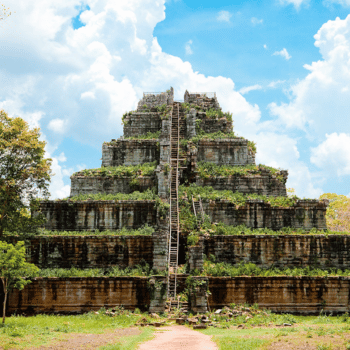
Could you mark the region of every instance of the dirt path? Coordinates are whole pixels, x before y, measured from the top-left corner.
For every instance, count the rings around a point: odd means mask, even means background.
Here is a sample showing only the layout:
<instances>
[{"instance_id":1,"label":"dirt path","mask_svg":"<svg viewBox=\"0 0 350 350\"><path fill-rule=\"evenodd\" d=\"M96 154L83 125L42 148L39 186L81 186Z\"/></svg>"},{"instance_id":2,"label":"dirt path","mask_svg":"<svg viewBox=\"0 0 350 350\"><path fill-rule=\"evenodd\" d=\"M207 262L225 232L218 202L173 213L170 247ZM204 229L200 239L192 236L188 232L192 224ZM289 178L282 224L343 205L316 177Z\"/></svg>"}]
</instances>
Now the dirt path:
<instances>
[{"instance_id":1,"label":"dirt path","mask_svg":"<svg viewBox=\"0 0 350 350\"><path fill-rule=\"evenodd\" d=\"M218 348L215 343L211 340L211 336L205 335L199 332L192 330L188 327L177 325L173 326L165 327L160 330L161 331L155 333L155 338L141 345L137 350L175 350L179 349L184 350L217 350Z\"/></svg>"}]
</instances>

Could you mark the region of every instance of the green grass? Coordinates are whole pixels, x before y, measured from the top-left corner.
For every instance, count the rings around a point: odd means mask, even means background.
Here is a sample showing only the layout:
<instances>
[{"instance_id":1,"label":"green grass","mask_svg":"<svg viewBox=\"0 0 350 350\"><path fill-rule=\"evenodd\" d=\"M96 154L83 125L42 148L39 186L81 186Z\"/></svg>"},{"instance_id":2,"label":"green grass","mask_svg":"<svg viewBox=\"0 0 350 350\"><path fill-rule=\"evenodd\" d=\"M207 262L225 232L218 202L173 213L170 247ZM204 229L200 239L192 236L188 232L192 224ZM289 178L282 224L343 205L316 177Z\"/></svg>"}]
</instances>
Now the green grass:
<instances>
[{"instance_id":1,"label":"green grass","mask_svg":"<svg viewBox=\"0 0 350 350\"><path fill-rule=\"evenodd\" d=\"M337 231L325 230L321 230L314 228L310 230L306 230L301 228L286 227L276 231L268 228L250 228L244 225L232 226L234 225L227 225L221 222L217 223L211 223L209 217L201 227L197 234L208 234L212 236L219 235L269 235L273 236L286 235L321 235L325 236L332 235L349 235L350 232Z\"/></svg>"},{"instance_id":2,"label":"green grass","mask_svg":"<svg viewBox=\"0 0 350 350\"><path fill-rule=\"evenodd\" d=\"M242 262L236 265L232 265L224 262L216 263L206 260L204 263L204 268L200 275L205 276L210 276L217 277L226 276L230 277L247 276L259 276L263 277L282 276L286 276L297 277L301 276L316 277L324 277L337 276L350 277L350 270L346 269L344 270L333 268L324 269L307 266L308 267L280 268L273 267L269 268L262 268L252 263L246 263Z\"/></svg>"},{"instance_id":3,"label":"green grass","mask_svg":"<svg viewBox=\"0 0 350 350\"><path fill-rule=\"evenodd\" d=\"M212 340L217 344L220 350L249 350L260 349L260 347L269 341L261 339L259 337L268 333L268 331L259 329L249 330L243 330L234 332L226 329L210 328L209 329L201 331L201 333L212 336ZM247 336L252 337L247 339Z\"/></svg>"},{"instance_id":4,"label":"green grass","mask_svg":"<svg viewBox=\"0 0 350 350\"><path fill-rule=\"evenodd\" d=\"M281 196L279 197L258 195L256 194L244 194L239 192L235 192L228 190L215 190L210 186L197 186L196 184L192 184L189 186L180 185L179 190L179 198L182 200L191 201L191 197L198 198L199 195L203 201L215 201L226 200L236 205L237 208L244 206L248 200L261 200L269 204L273 207L289 207L296 203L299 198L297 196L289 197L285 197Z\"/></svg>"},{"instance_id":5,"label":"green grass","mask_svg":"<svg viewBox=\"0 0 350 350\"><path fill-rule=\"evenodd\" d=\"M109 230L103 231L96 230L92 231L51 231L40 228L35 236L93 236L150 236L155 232L154 228L146 224L144 227L137 229L133 230L125 228L125 227L119 230L113 231Z\"/></svg>"},{"instance_id":6,"label":"green grass","mask_svg":"<svg viewBox=\"0 0 350 350\"><path fill-rule=\"evenodd\" d=\"M114 317L107 316L102 311L97 315L93 312L81 315L69 316L45 315L39 315L30 317L16 316L7 317L5 325L0 324L0 344L5 349L19 349L32 346L40 346L48 344L54 340L65 338L71 333L88 333L101 334L107 331L111 331L117 328L124 328L132 326L143 316L135 315L129 312L125 312ZM139 341L144 340L152 334L153 328L148 330L130 339L125 339L125 341L120 349L132 349L132 345Z\"/></svg>"},{"instance_id":7,"label":"green grass","mask_svg":"<svg viewBox=\"0 0 350 350\"><path fill-rule=\"evenodd\" d=\"M152 133L153 132L148 132L145 134L140 135L131 137L127 137L124 139L137 140L141 140L158 139L160 137L161 131L160 129L159 131Z\"/></svg>"},{"instance_id":8,"label":"green grass","mask_svg":"<svg viewBox=\"0 0 350 350\"><path fill-rule=\"evenodd\" d=\"M155 327L145 327L141 329L141 334L136 335L132 336L122 337L122 338L118 340L118 343L100 347L99 349L102 350L132 350L136 349L139 344L147 341L152 339L154 336Z\"/></svg>"},{"instance_id":9,"label":"green grass","mask_svg":"<svg viewBox=\"0 0 350 350\"><path fill-rule=\"evenodd\" d=\"M219 176L224 177L239 175L245 176L260 175L262 172L262 170L267 170L279 180L285 183L285 179L280 170L275 168L262 165L261 164L257 165L236 166L220 165L216 165L215 163L205 162L199 162L197 165L197 170L200 177L204 179L207 178L215 178Z\"/></svg>"},{"instance_id":10,"label":"green grass","mask_svg":"<svg viewBox=\"0 0 350 350\"><path fill-rule=\"evenodd\" d=\"M99 268L90 268L86 269L72 268L68 269L58 268L53 268L41 269L34 277L58 277L62 278L71 277L121 277L125 276L140 277L145 277L157 274L165 274L165 272L159 272L152 269L150 267L147 263L144 264L136 265L132 267L128 267L123 269L117 266L113 266L105 269Z\"/></svg>"},{"instance_id":11,"label":"green grass","mask_svg":"<svg viewBox=\"0 0 350 350\"><path fill-rule=\"evenodd\" d=\"M83 176L90 177L95 177L99 176L106 177L112 177L121 178L125 177L136 178L140 176L150 176L154 174L155 169L157 165L156 160L155 162L142 164L133 166L126 166L108 167L104 167L91 169L87 169L79 171L73 174L72 177L79 177Z\"/></svg>"},{"instance_id":12,"label":"green grass","mask_svg":"<svg viewBox=\"0 0 350 350\"><path fill-rule=\"evenodd\" d=\"M156 193L155 189L148 189L143 192L135 191L131 193L127 194L123 193L107 194L103 193L93 194L83 194L58 200L56 201L83 201L94 200L98 201L107 200L113 200L117 201L122 200L155 200L160 197Z\"/></svg>"},{"instance_id":13,"label":"green grass","mask_svg":"<svg viewBox=\"0 0 350 350\"><path fill-rule=\"evenodd\" d=\"M349 334L350 326L350 321L347 314L336 316L326 316L322 314L319 316L296 316L288 314L274 314L269 311L254 310L254 306L249 309L253 312L253 317L247 320L245 316L239 316L236 318L231 318L227 323L227 316L219 314L215 316L217 323L217 328L210 327L209 329L198 331L204 334L211 336L213 341L218 345L219 350L238 350L265 349L275 342L282 341L288 341L294 343L313 344L316 349L334 349L328 345L336 339L338 343L343 344L336 348L346 349L350 342L343 336ZM275 328L286 323L292 324L292 327L287 327ZM243 325L244 329L231 328L238 325Z\"/></svg>"}]
</instances>

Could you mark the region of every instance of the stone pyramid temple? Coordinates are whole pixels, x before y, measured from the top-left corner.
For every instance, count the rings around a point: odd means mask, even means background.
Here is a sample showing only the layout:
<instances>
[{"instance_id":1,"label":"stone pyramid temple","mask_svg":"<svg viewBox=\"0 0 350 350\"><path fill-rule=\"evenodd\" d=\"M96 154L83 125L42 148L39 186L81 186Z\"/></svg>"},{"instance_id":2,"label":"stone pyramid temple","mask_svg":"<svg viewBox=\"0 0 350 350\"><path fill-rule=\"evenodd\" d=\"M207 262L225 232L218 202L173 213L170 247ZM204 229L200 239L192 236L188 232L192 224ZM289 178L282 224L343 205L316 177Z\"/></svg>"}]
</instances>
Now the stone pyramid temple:
<instances>
[{"instance_id":1,"label":"stone pyramid temple","mask_svg":"<svg viewBox=\"0 0 350 350\"><path fill-rule=\"evenodd\" d=\"M328 202L287 196L286 185L288 171L255 164L255 143L233 133L232 114L222 111L215 93L185 92L184 101L174 101L174 92L171 88L164 93L144 93L136 109L123 115L124 134L121 138L102 143L102 168L81 170L71 176L71 195L68 199L41 202L41 211L46 218L45 229L51 231L89 231L89 235L41 236L26 243L30 261L41 267L83 268L117 266L124 268L147 262L154 273L153 277L111 277L49 280L34 282L12 298L9 309L38 312L83 312L92 308L122 305L131 309L137 307L156 312L164 311L166 302L176 302L178 296L185 289L185 281L191 272L196 284L196 291L190 299L191 310L205 313L209 303L213 308L236 303L255 303L279 312L314 313L327 306L330 311L339 312L349 310L349 282L347 278L283 277L210 277L202 274L204 262L209 258L234 265L251 262L261 267L309 266L316 263L320 267L350 268L349 239L344 236L326 236L315 230L327 230L325 215ZM152 227L152 235L118 236L119 230L136 230ZM302 230L306 234L270 234L278 230ZM242 234L227 234L238 227ZM258 230L259 234L243 234L248 230ZM37 306L31 306L34 294ZM65 290L66 296L54 291ZM117 232L114 236L103 232ZM43 301L43 288L47 292ZM149 284L155 290L150 293Z\"/></svg>"}]
</instances>

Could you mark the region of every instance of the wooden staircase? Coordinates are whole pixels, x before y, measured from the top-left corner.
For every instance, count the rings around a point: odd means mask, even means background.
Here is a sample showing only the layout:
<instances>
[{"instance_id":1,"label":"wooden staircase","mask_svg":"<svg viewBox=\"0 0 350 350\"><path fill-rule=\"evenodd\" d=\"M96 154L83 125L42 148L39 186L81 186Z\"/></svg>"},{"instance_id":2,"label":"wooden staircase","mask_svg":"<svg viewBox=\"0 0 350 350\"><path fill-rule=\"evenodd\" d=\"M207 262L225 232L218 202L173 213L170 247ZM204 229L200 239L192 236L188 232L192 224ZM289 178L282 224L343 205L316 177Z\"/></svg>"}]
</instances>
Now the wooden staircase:
<instances>
[{"instance_id":1,"label":"wooden staircase","mask_svg":"<svg viewBox=\"0 0 350 350\"><path fill-rule=\"evenodd\" d=\"M178 186L179 188L179 169L184 168L183 163L186 158L180 158L180 137L184 137L185 135L184 113L181 109L181 104L174 101L171 119L170 144L170 219L168 261L169 266L168 273L168 285L167 296L170 303L177 303L176 296L176 282L178 263L179 237L180 232L179 223Z\"/></svg>"},{"instance_id":2,"label":"wooden staircase","mask_svg":"<svg viewBox=\"0 0 350 350\"><path fill-rule=\"evenodd\" d=\"M196 218L197 227L199 228L203 223L204 221L204 213L200 196L198 196L199 198L198 200L194 200L193 195L192 197L192 201L193 211Z\"/></svg>"}]
</instances>

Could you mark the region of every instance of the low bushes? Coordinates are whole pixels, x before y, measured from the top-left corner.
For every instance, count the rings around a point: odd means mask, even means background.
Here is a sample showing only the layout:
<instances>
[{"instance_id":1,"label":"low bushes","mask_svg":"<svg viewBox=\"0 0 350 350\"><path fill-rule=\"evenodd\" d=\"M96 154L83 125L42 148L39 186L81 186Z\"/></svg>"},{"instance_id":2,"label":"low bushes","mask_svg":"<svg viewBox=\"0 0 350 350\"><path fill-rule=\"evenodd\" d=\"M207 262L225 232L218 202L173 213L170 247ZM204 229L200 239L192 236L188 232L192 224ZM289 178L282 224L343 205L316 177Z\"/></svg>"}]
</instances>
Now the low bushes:
<instances>
[{"instance_id":1,"label":"low bushes","mask_svg":"<svg viewBox=\"0 0 350 350\"><path fill-rule=\"evenodd\" d=\"M293 277L301 276L318 277L341 276L350 277L350 269L342 270L334 268L321 269L319 268L309 266L305 267L283 268L282 269L274 267L268 268L262 268L257 266L253 263L246 263L242 262L237 265L233 265L223 262L219 263L215 263L215 257L211 256L211 260L206 260L204 263L204 268L201 274L203 276L223 277L224 276L232 277L245 276L259 276L263 277L284 276L295 276Z\"/></svg>"},{"instance_id":2,"label":"low bushes","mask_svg":"<svg viewBox=\"0 0 350 350\"><path fill-rule=\"evenodd\" d=\"M196 198L200 196L202 200L207 201L226 200L236 205L237 208L244 206L248 200L261 200L269 204L273 207L289 207L296 203L299 198L297 196L287 197L280 196L280 197L258 195L256 194L244 194L239 192L235 192L228 190L215 190L210 186L197 186L196 184L192 184L189 186L180 185L179 190L179 197L183 200L191 200L192 196Z\"/></svg>"},{"instance_id":3,"label":"low bushes","mask_svg":"<svg viewBox=\"0 0 350 350\"><path fill-rule=\"evenodd\" d=\"M155 201L158 197L154 188L152 189L148 189L143 192L135 191L129 194L123 193L108 194L104 193L90 194L82 194L75 196L61 199L65 201L67 200L72 201L80 201L97 200L95 201L112 200L116 201L123 200L153 200Z\"/></svg>"},{"instance_id":4,"label":"low bushes","mask_svg":"<svg viewBox=\"0 0 350 350\"><path fill-rule=\"evenodd\" d=\"M88 269L81 269L75 268L67 269L57 268L41 269L36 275L31 277L58 277L62 278L75 277L123 277L128 276L132 277L143 276L149 276L161 273L150 268L150 266L146 263L122 269L117 266L113 266L107 269L94 268ZM165 272L162 273L165 275Z\"/></svg>"},{"instance_id":5,"label":"low bushes","mask_svg":"<svg viewBox=\"0 0 350 350\"><path fill-rule=\"evenodd\" d=\"M224 177L234 176L239 175L243 176L260 175L263 170L267 170L279 180L285 184L285 179L281 172L282 170L260 164L258 165L235 166L221 165L216 165L215 163L205 162L198 162L197 167L198 174L202 179L209 178L214 178L219 176Z\"/></svg>"},{"instance_id":6,"label":"low bushes","mask_svg":"<svg viewBox=\"0 0 350 350\"><path fill-rule=\"evenodd\" d=\"M135 178L141 176L150 176L154 174L155 169L157 165L156 160L155 162L142 164L133 166L126 166L108 167L104 167L92 169L88 169L82 170L73 174L72 177L80 177L84 176L91 177L114 177L119 178L128 177Z\"/></svg>"}]
</instances>

